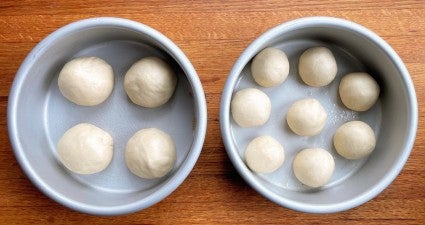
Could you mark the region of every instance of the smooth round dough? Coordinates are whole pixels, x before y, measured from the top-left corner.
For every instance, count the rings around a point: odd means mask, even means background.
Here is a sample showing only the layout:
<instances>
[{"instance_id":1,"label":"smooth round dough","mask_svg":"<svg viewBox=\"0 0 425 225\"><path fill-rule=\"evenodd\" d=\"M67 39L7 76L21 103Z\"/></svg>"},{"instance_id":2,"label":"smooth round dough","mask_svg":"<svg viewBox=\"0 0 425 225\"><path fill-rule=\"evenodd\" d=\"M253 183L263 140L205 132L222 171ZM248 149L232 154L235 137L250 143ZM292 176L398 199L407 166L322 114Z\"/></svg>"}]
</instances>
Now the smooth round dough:
<instances>
[{"instance_id":1,"label":"smooth round dough","mask_svg":"<svg viewBox=\"0 0 425 225\"><path fill-rule=\"evenodd\" d=\"M238 125L242 127L251 127L260 126L266 123L270 117L271 109L271 102L268 96L263 92L257 89L253 88L246 88L235 93L233 98L231 102L231 111L233 118Z\"/></svg>"},{"instance_id":2,"label":"smooth round dough","mask_svg":"<svg viewBox=\"0 0 425 225\"><path fill-rule=\"evenodd\" d=\"M125 159L128 169L134 174L142 178L151 179L159 178L164 176L171 171L176 161L176 151L174 142L170 135L156 128L149 128L145 129L141 129L132 136L127 143L125 151Z\"/></svg>"},{"instance_id":3,"label":"smooth round dough","mask_svg":"<svg viewBox=\"0 0 425 225\"><path fill-rule=\"evenodd\" d=\"M371 127L367 124L361 121L352 121L344 124L337 129L333 138L333 142L336 150L340 155L347 159L359 159L369 155L374 149L376 144L376 141L374 133Z\"/></svg>"},{"instance_id":4,"label":"smooth round dough","mask_svg":"<svg viewBox=\"0 0 425 225\"><path fill-rule=\"evenodd\" d=\"M325 86L331 83L334 79L337 73L337 66L336 61L333 54L328 48L322 47L314 47L306 50L300 57L298 66L299 74L301 78L307 85L315 87L320 87Z\"/></svg>"},{"instance_id":5,"label":"smooth round dough","mask_svg":"<svg viewBox=\"0 0 425 225\"><path fill-rule=\"evenodd\" d=\"M248 166L252 171L259 173L269 173L273 172L279 168L283 163L285 158L284 153L284 149L280 143L271 136L259 136L251 141L248 145L245 152L245 159Z\"/></svg>"},{"instance_id":6,"label":"smooth round dough","mask_svg":"<svg viewBox=\"0 0 425 225\"><path fill-rule=\"evenodd\" d=\"M357 73L351 73L344 76L341 81L339 87L339 94L342 101L345 106L350 109L356 111L366 111L370 109L376 102L379 96L380 88L377 82L373 78L373 77L366 73L359 72Z\"/></svg>"},{"instance_id":7,"label":"smooth round dough","mask_svg":"<svg viewBox=\"0 0 425 225\"><path fill-rule=\"evenodd\" d=\"M332 176L335 168L335 164L333 156L325 150L320 148L313 148L309 149L305 149L299 152L296 156L293 162L293 170L295 175L300 182L311 187L315 188L320 187L328 183Z\"/></svg>"},{"instance_id":8,"label":"smooth round dough","mask_svg":"<svg viewBox=\"0 0 425 225\"><path fill-rule=\"evenodd\" d=\"M91 124L86 123L82 123L73 127L66 131L59 141L57 147L58 156L59 160L66 168L75 173L82 174L93 174L104 170L111 162L113 154L113 139L109 133Z\"/></svg>"},{"instance_id":9,"label":"smooth round dough","mask_svg":"<svg viewBox=\"0 0 425 225\"><path fill-rule=\"evenodd\" d=\"M279 49L273 48L266 48L256 55L253 60L251 66L251 72L254 79L258 84L264 87L274 87L279 85L283 83L286 79L288 75L289 71L289 62L287 57L285 53Z\"/></svg>"},{"instance_id":10,"label":"smooth round dough","mask_svg":"<svg viewBox=\"0 0 425 225\"><path fill-rule=\"evenodd\" d=\"M59 89L63 96L75 104L85 106L92 106L97 105L105 101L110 95L113 89L114 83L114 75L112 67L105 61L96 57L80 57L72 60L65 64L59 74L58 83Z\"/></svg>"},{"instance_id":11,"label":"smooth round dough","mask_svg":"<svg viewBox=\"0 0 425 225\"><path fill-rule=\"evenodd\" d=\"M313 136L319 134L325 126L327 118L327 113L319 101L313 98L308 98L299 100L292 104L289 109L287 113L286 120L291 130L295 133L301 136Z\"/></svg>"},{"instance_id":12,"label":"smooth round dough","mask_svg":"<svg viewBox=\"0 0 425 225\"><path fill-rule=\"evenodd\" d=\"M177 79L175 72L172 70L171 66L161 59L156 57L146 57L133 64L126 74L124 80L124 87L127 94L131 101L136 104L144 107L153 108L158 107L169 101L175 90Z\"/></svg>"}]
</instances>

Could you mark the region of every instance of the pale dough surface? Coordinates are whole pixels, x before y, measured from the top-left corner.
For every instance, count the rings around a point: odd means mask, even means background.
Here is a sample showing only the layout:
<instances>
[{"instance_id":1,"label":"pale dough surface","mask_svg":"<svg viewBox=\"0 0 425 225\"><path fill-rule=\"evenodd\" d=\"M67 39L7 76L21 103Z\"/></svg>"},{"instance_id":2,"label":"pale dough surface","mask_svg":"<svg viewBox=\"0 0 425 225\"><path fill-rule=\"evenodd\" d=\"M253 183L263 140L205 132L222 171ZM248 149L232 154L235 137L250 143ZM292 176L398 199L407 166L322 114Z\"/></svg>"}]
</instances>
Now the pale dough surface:
<instances>
[{"instance_id":1,"label":"pale dough surface","mask_svg":"<svg viewBox=\"0 0 425 225\"><path fill-rule=\"evenodd\" d=\"M289 71L289 62L287 57L285 53L279 49L273 48L266 48L257 54L254 58L251 65L251 72L254 79L258 84L264 87L274 87L279 85L283 83L286 79L288 75Z\"/></svg>"},{"instance_id":2,"label":"pale dough surface","mask_svg":"<svg viewBox=\"0 0 425 225\"><path fill-rule=\"evenodd\" d=\"M113 140L110 134L100 128L88 123L81 123L67 130L58 143L57 149L60 162L68 169L73 172L80 174L91 174L99 172L103 170L108 166L112 159L113 153Z\"/></svg>"},{"instance_id":3,"label":"pale dough surface","mask_svg":"<svg viewBox=\"0 0 425 225\"><path fill-rule=\"evenodd\" d=\"M97 105L105 101L110 95L113 89L114 83L114 75L112 67L105 61L96 57L81 57L72 60L65 64L59 75L58 82L59 89L63 96L75 104L85 106L92 106Z\"/></svg>"},{"instance_id":4,"label":"pale dough surface","mask_svg":"<svg viewBox=\"0 0 425 225\"><path fill-rule=\"evenodd\" d=\"M271 136L259 136L252 140L248 145L245 152L245 159L248 166L252 171L259 173L270 173L276 170L281 167L283 163L285 158L284 153L284 149L280 143Z\"/></svg>"},{"instance_id":5,"label":"pale dough surface","mask_svg":"<svg viewBox=\"0 0 425 225\"><path fill-rule=\"evenodd\" d=\"M313 98L307 98L305 99L299 100L292 104L288 110L286 118L287 123L291 130L295 133L301 136L313 136L319 134L324 127L326 123L327 117L327 113L319 101Z\"/></svg>"},{"instance_id":6,"label":"pale dough surface","mask_svg":"<svg viewBox=\"0 0 425 225\"><path fill-rule=\"evenodd\" d=\"M366 111L370 109L376 102L379 96L380 88L378 84L373 77L366 73L360 72L356 73L351 73L344 76L341 81L339 87L339 94L342 101L345 106L350 109L356 111Z\"/></svg>"},{"instance_id":7,"label":"pale dough surface","mask_svg":"<svg viewBox=\"0 0 425 225\"><path fill-rule=\"evenodd\" d=\"M344 124L337 129L334 136L333 141L336 151L342 156L347 159L359 159L365 157L371 153L374 149L376 144L376 139L373 131L371 127L367 124L361 121L351 121Z\"/></svg>"},{"instance_id":8,"label":"pale dough surface","mask_svg":"<svg viewBox=\"0 0 425 225\"><path fill-rule=\"evenodd\" d=\"M172 170L176 160L176 151L174 142L170 135L156 128L146 128L138 131L130 138L126 146L125 153L125 159L128 169L134 174L142 178L151 179L159 178L164 176Z\"/></svg>"},{"instance_id":9,"label":"pale dough surface","mask_svg":"<svg viewBox=\"0 0 425 225\"><path fill-rule=\"evenodd\" d=\"M177 83L177 77L171 66L161 59L156 57L146 57L133 64L126 74L124 80L124 87L127 94L133 103L144 107L153 108L158 107L169 101L173 94Z\"/></svg>"},{"instance_id":10,"label":"pale dough surface","mask_svg":"<svg viewBox=\"0 0 425 225\"><path fill-rule=\"evenodd\" d=\"M333 172L335 168L335 163L333 158L331 154L325 150L320 148L313 148L309 149L305 149L299 152L296 156L293 162L293 170L295 175L300 182L311 187L315 188L320 187L328 183L332 176Z\"/></svg>"},{"instance_id":11,"label":"pale dough surface","mask_svg":"<svg viewBox=\"0 0 425 225\"><path fill-rule=\"evenodd\" d=\"M271 109L271 102L268 96L263 92L257 89L253 88L247 88L239 91L235 93L231 102L231 111L233 118L238 125L242 127L251 127L260 126L266 123L270 117Z\"/></svg>"},{"instance_id":12,"label":"pale dough surface","mask_svg":"<svg viewBox=\"0 0 425 225\"><path fill-rule=\"evenodd\" d=\"M307 85L315 87L320 87L325 86L331 83L334 79L337 73L337 64L333 54L328 48L322 47L314 47L306 50L300 57L298 66L299 74L301 78Z\"/></svg>"}]
</instances>

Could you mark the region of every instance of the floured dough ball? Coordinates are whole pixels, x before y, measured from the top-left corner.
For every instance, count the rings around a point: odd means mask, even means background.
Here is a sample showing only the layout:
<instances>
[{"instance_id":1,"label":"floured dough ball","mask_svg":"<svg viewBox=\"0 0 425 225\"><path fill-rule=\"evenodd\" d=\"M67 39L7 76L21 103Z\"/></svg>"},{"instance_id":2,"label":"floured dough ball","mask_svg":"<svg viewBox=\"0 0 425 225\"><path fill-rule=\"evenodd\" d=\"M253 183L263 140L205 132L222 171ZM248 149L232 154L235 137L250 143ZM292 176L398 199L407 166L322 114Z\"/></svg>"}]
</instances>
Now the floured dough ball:
<instances>
[{"instance_id":1,"label":"floured dough ball","mask_svg":"<svg viewBox=\"0 0 425 225\"><path fill-rule=\"evenodd\" d=\"M337 73L337 66L336 61L331 51L324 47L314 47L307 50L300 56L298 68L299 72L301 78L307 85L315 87L320 87L325 86L331 83L334 79Z\"/></svg>"},{"instance_id":2,"label":"floured dough ball","mask_svg":"<svg viewBox=\"0 0 425 225\"><path fill-rule=\"evenodd\" d=\"M318 100L311 98L307 98L305 99L299 100L292 104L288 110L286 118L288 125L293 132L301 136L313 136L319 134L324 127L326 123L327 118L327 114L325 110Z\"/></svg>"},{"instance_id":3,"label":"floured dough ball","mask_svg":"<svg viewBox=\"0 0 425 225\"><path fill-rule=\"evenodd\" d=\"M341 81L339 87L339 94L342 101L345 106L350 109L356 111L366 111L372 107L376 102L379 96L380 88L378 84L369 74L360 72L358 73L351 73L344 76Z\"/></svg>"},{"instance_id":4,"label":"floured dough ball","mask_svg":"<svg viewBox=\"0 0 425 225\"><path fill-rule=\"evenodd\" d=\"M86 123L81 123L67 130L58 143L58 156L61 163L68 169L73 172L80 174L93 174L102 171L108 166L112 159L113 153L113 140L110 134L103 130L93 125Z\"/></svg>"},{"instance_id":5,"label":"floured dough ball","mask_svg":"<svg viewBox=\"0 0 425 225\"><path fill-rule=\"evenodd\" d=\"M361 121L352 121L346 123L339 127L335 133L333 140L334 145L337 152L342 156L347 159L359 159L364 157L370 154L374 150L376 143L375 135L371 127L367 124Z\"/></svg>"},{"instance_id":6,"label":"floured dough ball","mask_svg":"<svg viewBox=\"0 0 425 225\"><path fill-rule=\"evenodd\" d=\"M251 141L248 145L245 154L245 159L249 168L253 171L259 173L270 173L278 169L283 164L284 160L284 150L281 144L276 140L272 137L268 136L259 136Z\"/></svg>"},{"instance_id":7,"label":"floured dough ball","mask_svg":"<svg viewBox=\"0 0 425 225\"><path fill-rule=\"evenodd\" d=\"M328 183L331 178L334 171L335 167L334 159L330 153L323 149L319 148L314 148L310 149L305 149L299 152L296 156L293 162L293 170L295 175L300 182L313 188L320 187Z\"/></svg>"},{"instance_id":8,"label":"floured dough ball","mask_svg":"<svg viewBox=\"0 0 425 225\"><path fill-rule=\"evenodd\" d=\"M124 84L125 91L133 103L144 107L153 108L158 107L169 101L175 90L177 79L176 75L170 65L169 65L161 59L156 57L146 57L134 63L125 75Z\"/></svg>"},{"instance_id":9,"label":"floured dough ball","mask_svg":"<svg viewBox=\"0 0 425 225\"><path fill-rule=\"evenodd\" d=\"M289 62L287 57L285 53L279 49L273 48L266 48L256 55L253 60L251 66L251 72L254 79L258 84L264 87L272 87L277 86L284 82L288 75L289 71Z\"/></svg>"},{"instance_id":10,"label":"floured dough ball","mask_svg":"<svg viewBox=\"0 0 425 225\"><path fill-rule=\"evenodd\" d=\"M260 126L266 123L270 117L271 109L271 102L268 96L263 92L257 89L253 88L246 88L235 93L233 98L231 102L231 111L233 118L238 125L242 127L251 127Z\"/></svg>"},{"instance_id":11,"label":"floured dough ball","mask_svg":"<svg viewBox=\"0 0 425 225\"><path fill-rule=\"evenodd\" d=\"M126 146L125 154L125 158L128 169L134 174L142 178L153 179L162 177L172 170L176 160L176 152L174 142L170 135L156 128L146 128L148 129L143 129L135 133L129 140Z\"/></svg>"},{"instance_id":12,"label":"floured dough ball","mask_svg":"<svg viewBox=\"0 0 425 225\"><path fill-rule=\"evenodd\" d=\"M59 75L58 82L59 89L63 96L75 104L85 106L92 106L100 104L106 100L112 92L114 84L114 75L112 67L108 63L101 59L96 57L80 57L72 60L65 64Z\"/></svg>"}]
</instances>

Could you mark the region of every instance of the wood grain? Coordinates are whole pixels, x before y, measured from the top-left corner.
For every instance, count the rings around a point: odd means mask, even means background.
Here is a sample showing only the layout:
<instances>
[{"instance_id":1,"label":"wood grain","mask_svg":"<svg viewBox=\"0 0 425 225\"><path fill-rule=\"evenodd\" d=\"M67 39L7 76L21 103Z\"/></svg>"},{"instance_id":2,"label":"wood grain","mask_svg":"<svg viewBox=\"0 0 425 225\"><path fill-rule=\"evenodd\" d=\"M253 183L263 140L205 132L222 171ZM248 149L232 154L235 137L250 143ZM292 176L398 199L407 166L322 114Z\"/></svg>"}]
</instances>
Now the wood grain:
<instances>
[{"instance_id":1,"label":"wood grain","mask_svg":"<svg viewBox=\"0 0 425 225\"><path fill-rule=\"evenodd\" d=\"M70 224L263 224L425 224L425 125L425 4L422 0L413 1L373 0L351 1L347 0L303 1L296 0L278 1L183 1L83 0L56 1L38 0L1 0L0 5L0 153L0 224L45 224L49 223ZM191 174L179 188L163 201L145 210L128 215L113 217L98 217L72 211L47 198L31 184L17 164L10 146L7 132L6 115L8 94L17 69L30 50L47 35L62 26L77 20L96 16L114 16L132 19L146 24L160 31L176 43L187 55L195 67L203 84L207 98L208 112L208 129L205 144L199 160ZM221 139L219 125L219 101L224 83L234 62L247 45L266 30L283 22L300 17L316 15L341 17L362 24L377 33L393 47L406 64L415 85L419 104L419 127L415 145L407 164L394 182L376 198L357 208L341 213L322 215L300 213L279 206L265 199L248 186L237 173L228 159Z\"/></svg>"}]
</instances>

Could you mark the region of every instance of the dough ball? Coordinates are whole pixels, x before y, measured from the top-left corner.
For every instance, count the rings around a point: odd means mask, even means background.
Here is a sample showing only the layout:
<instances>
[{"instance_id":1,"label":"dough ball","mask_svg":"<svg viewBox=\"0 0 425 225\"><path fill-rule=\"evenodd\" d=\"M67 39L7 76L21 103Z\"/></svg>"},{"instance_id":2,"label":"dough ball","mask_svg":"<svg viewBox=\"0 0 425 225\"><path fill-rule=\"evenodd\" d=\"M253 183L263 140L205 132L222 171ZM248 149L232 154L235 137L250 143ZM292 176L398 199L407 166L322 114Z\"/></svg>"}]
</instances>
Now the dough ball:
<instances>
[{"instance_id":1,"label":"dough ball","mask_svg":"<svg viewBox=\"0 0 425 225\"><path fill-rule=\"evenodd\" d=\"M337 73L337 66L336 61L331 51L324 47L314 47L307 50L300 56L298 68L299 72L301 78L307 85L315 87L320 87L325 86L331 83L334 79Z\"/></svg>"},{"instance_id":2,"label":"dough ball","mask_svg":"<svg viewBox=\"0 0 425 225\"><path fill-rule=\"evenodd\" d=\"M132 173L142 178L153 179L162 177L172 170L176 160L176 152L174 143L170 135L156 128L150 128L146 129L143 129L135 133L129 140L126 146L125 154L125 158L127 166Z\"/></svg>"},{"instance_id":3,"label":"dough ball","mask_svg":"<svg viewBox=\"0 0 425 225\"><path fill-rule=\"evenodd\" d=\"M335 133L333 140L334 145L337 152L342 156L347 159L359 159L364 157L370 154L374 150L376 143L375 135L371 127L367 124L361 121L352 121L346 123L339 127Z\"/></svg>"},{"instance_id":4,"label":"dough ball","mask_svg":"<svg viewBox=\"0 0 425 225\"><path fill-rule=\"evenodd\" d=\"M105 101L110 95L113 89L114 83L114 75L112 67L108 63L101 59L96 57L80 57L72 60L65 64L65 65L60 72L58 82L59 89L63 96L75 104L85 106L92 106L97 105Z\"/></svg>"},{"instance_id":5,"label":"dough ball","mask_svg":"<svg viewBox=\"0 0 425 225\"><path fill-rule=\"evenodd\" d=\"M286 119L289 126L292 131L297 134L301 136L313 136L319 134L324 127L326 123L327 118L327 114L325 110L322 106L319 101L313 98L307 98L305 99L299 100L292 104L288 110Z\"/></svg>"},{"instance_id":6,"label":"dough ball","mask_svg":"<svg viewBox=\"0 0 425 225\"><path fill-rule=\"evenodd\" d=\"M380 91L380 88L378 84L369 74L365 73L350 73L343 77L340 83L339 88L339 94L342 101L345 106L350 109L356 111L366 111L372 107L378 99Z\"/></svg>"},{"instance_id":7,"label":"dough ball","mask_svg":"<svg viewBox=\"0 0 425 225\"><path fill-rule=\"evenodd\" d=\"M59 141L57 148L59 160L66 168L75 173L82 174L93 174L102 171L110 164L113 154L113 140L110 134L103 130L93 125L86 123L82 123L73 127L66 131Z\"/></svg>"},{"instance_id":8,"label":"dough ball","mask_svg":"<svg viewBox=\"0 0 425 225\"><path fill-rule=\"evenodd\" d=\"M233 118L238 125L242 127L251 127L260 126L266 123L270 117L271 109L271 102L268 96L263 92L257 89L253 88L246 88L235 93L233 98L231 102L231 111Z\"/></svg>"},{"instance_id":9,"label":"dough ball","mask_svg":"<svg viewBox=\"0 0 425 225\"><path fill-rule=\"evenodd\" d=\"M330 153L323 149L319 148L313 148L311 149L305 149L299 152L296 156L293 162L293 170L295 175L300 182L313 188L320 187L328 183L332 176L335 166L334 159Z\"/></svg>"},{"instance_id":10,"label":"dough ball","mask_svg":"<svg viewBox=\"0 0 425 225\"><path fill-rule=\"evenodd\" d=\"M134 63L125 75L124 84L125 91L133 103L144 107L153 108L158 107L169 101L174 92L176 86L177 80L176 74L175 74L170 65L169 65L161 59L156 57L146 57Z\"/></svg>"},{"instance_id":11,"label":"dough ball","mask_svg":"<svg viewBox=\"0 0 425 225\"><path fill-rule=\"evenodd\" d=\"M248 145L245 154L245 159L249 168L253 171L259 173L270 173L278 169L283 164L284 160L284 150L281 144L273 138L269 136L259 136L251 141Z\"/></svg>"},{"instance_id":12,"label":"dough ball","mask_svg":"<svg viewBox=\"0 0 425 225\"><path fill-rule=\"evenodd\" d=\"M251 72L254 79L258 84L264 87L272 87L277 86L284 82L288 75L289 71L289 62L287 57L285 53L279 49L273 48L266 48L256 55L253 60L251 66Z\"/></svg>"}]
</instances>

